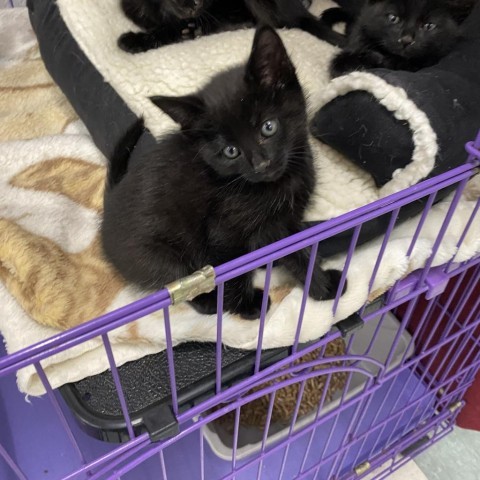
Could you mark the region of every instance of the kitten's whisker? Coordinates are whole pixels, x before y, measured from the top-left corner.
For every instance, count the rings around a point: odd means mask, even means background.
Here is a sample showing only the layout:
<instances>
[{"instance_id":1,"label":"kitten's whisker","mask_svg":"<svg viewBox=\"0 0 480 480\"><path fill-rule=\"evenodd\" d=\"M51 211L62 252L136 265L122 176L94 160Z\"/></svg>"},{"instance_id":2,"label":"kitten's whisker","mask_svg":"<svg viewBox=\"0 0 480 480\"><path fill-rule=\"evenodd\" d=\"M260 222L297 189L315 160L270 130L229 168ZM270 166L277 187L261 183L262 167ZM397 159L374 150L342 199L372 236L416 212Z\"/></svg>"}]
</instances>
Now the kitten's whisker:
<instances>
[{"instance_id":1,"label":"kitten's whisker","mask_svg":"<svg viewBox=\"0 0 480 480\"><path fill-rule=\"evenodd\" d=\"M245 179L241 176L237 177L236 177L232 180L226 184L221 187L218 191L218 193L222 192L222 193L227 189L233 186L237 187L238 185L238 189L236 191L234 190L230 193L234 194L238 193L245 182ZM238 183L237 184L237 185L234 184Z\"/></svg>"},{"instance_id":2,"label":"kitten's whisker","mask_svg":"<svg viewBox=\"0 0 480 480\"><path fill-rule=\"evenodd\" d=\"M306 145L302 146L299 146L292 149L291 149L289 153L292 154L300 153L302 154L306 154L310 151L309 150L308 146L304 146Z\"/></svg>"},{"instance_id":3,"label":"kitten's whisker","mask_svg":"<svg viewBox=\"0 0 480 480\"><path fill-rule=\"evenodd\" d=\"M304 156L309 152L305 150L298 150L296 151L292 151L290 152L290 156L297 155Z\"/></svg>"},{"instance_id":4,"label":"kitten's whisker","mask_svg":"<svg viewBox=\"0 0 480 480\"><path fill-rule=\"evenodd\" d=\"M288 157L289 160L304 160L306 157L307 156L307 152L300 152L293 154Z\"/></svg>"},{"instance_id":5,"label":"kitten's whisker","mask_svg":"<svg viewBox=\"0 0 480 480\"><path fill-rule=\"evenodd\" d=\"M206 17L208 17L214 21L214 23L218 24L220 23L219 19L215 17L212 13L207 10L204 10L203 13Z\"/></svg>"},{"instance_id":6,"label":"kitten's whisker","mask_svg":"<svg viewBox=\"0 0 480 480\"><path fill-rule=\"evenodd\" d=\"M199 132L199 133L203 132L207 132L211 131L208 129L193 128L189 129L185 129L180 132L184 133Z\"/></svg>"},{"instance_id":7,"label":"kitten's whisker","mask_svg":"<svg viewBox=\"0 0 480 480\"><path fill-rule=\"evenodd\" d=\"M193 158L192 161L192 162L196 160L204 149L209 145L207 144L204 145L204 146L200 148Z\"/></svg>"},{"instance_id":8,"label":"kitten's whisker","mask_svg":"<svg viewBox=\"0 0 480 480\"><path fill-rule=\"evenodd\" d=\"M305 156L301 155L303 156L297 156L299 157L292 156L288 158L288 164L301 166L305 164Z\"/></svg>"},{"instance_id":9,"label":"kitten's whisker","mask_svg":"<svg viewBox=\"0 0 480 480\"><path fill-rule=\"evenodd\" d=\"M203 22L203 17L202 15L197 18L199 26L200 26L201 34L202 35L203 35L209 32L206 31L205 25L206 25L204 21Z\"/></svg>"}]
</instances>

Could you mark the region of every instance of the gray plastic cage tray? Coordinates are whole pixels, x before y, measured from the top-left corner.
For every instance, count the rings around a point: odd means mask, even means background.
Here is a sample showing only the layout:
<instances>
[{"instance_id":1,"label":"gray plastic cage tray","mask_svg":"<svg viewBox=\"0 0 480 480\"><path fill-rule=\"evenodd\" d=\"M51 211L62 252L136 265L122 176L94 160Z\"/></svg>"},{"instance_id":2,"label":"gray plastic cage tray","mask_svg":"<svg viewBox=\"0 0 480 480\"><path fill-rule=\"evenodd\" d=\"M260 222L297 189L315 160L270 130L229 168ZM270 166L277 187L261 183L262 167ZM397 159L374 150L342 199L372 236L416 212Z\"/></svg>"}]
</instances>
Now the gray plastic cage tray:
<instances>
[{"instance_id":1,"label":"gray plastic cage tray","mask_svg":"<svg viewBox=\"0 0 480 480\"><path fill-rule=\"evenodd\" d=\"M361 330L357 331L351 347L350 355L363 355L367 350L372 338L376 337L368 356L382 364L386 363L400 325L399 320L389 311L377 333L376 330L380 323L381 317L372 320L364 325ZM233 434L222 425L216 422L211 422L203 427L203 435L213 452L220 458L227 461L231 461L233 453ZM236 459L240 460L261 451L264 431L260 428L239 426L239 430L236 454ZM414 353L415 346L410 335L407 331L403 331L387 371L394 369L400 364L404 355L408 358ZM288 436L290 427L283 424L271 423L266 443L266 447L278 442ZM365 376L358 373L353 373L345 400L351 399L362 391L365 385ZM315 421L316 411L298 419L294 427L293 433ZM337 392L331 402L326 403L319 415L324 415L334 409L340 404L342 392ZM367 362L361 362L356 366L376 375L378 371L374 364ZM346 336L347 344L352 334Z\"/></svg>"}]
</instances>

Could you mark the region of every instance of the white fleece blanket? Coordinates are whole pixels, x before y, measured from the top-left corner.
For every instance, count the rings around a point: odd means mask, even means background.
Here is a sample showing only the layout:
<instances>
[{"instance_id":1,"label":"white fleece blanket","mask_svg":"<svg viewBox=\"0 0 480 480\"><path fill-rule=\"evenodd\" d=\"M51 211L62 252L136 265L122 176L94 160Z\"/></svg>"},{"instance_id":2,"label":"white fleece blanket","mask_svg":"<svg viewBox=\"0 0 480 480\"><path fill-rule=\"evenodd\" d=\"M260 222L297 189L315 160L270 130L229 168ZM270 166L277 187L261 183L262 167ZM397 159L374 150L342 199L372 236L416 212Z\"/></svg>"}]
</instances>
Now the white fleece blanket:
<instances>
[{"instance_id":1,"label":"white fleece blanket","mask_svg":"<svg viewBox=\"0 0 480 480\"><path fill-rule=\"evenodd\" d=\"M0 328L10 353L141 298L146 293L125 285L102 259L98 239L105 161L79 123L66 107L58 109L64 114L64 124L28 138L12 136L19 118L12 118L14 127L6 131L0 150ZM156 94L185 94L196 90L216 72L245 60L251 48L253 31L231 32L132 56L118 50L116 44L117 35L133 27L121 14L117 0L57 0L63 17L85 53L137 114L145 116L147 125L156 136L176 126L147 100L148 96ZM416 182L431 170L437 149L435 135L426 118L406 97L405 93L370 75L354 74L329 84L326 72L327 63L335 49L301 31L287 31L282 34L309 99L311 113L334 96L356 88L368 89L399 118L407 119L414 131L415 151L413 167L397 174L392 182L379 191L369 176L327 147L312 139L319 178L317 193L306 219L316 220L331 218ZM334 323L354 313L368 300L368 284L382 241L378 240L358 249L349 269L347 291L340 301L336 316L332 315L332 301L318 302L308 300L300 340L309 341L324 335ZM419 219L412 219L395 230L373 286L373 292L383 292L408 273L424 265L449 205L446 200L432 209L411 257L405 256ZM276 270L273 277L272 290L273 303L266 322L263 344L265 348L284 346L293 343L303 291L293 285L283 271ZM157 313L109 333L118 365L165 349L162 313ZM104 371L109 366L101 342L96 339L42 361L53 387ZM480 222L475 222L458 253L455 247L478 197L478 181L469 185L433 264L442 264L455 254L458 261L466 260L480 251ZM216 341L216 318L200 316L186 304L172 308L172 333L175 345L187 341ZM256 348L259 324L225 314L223 325L223 342L229 346L249 349ZM32 366L18 372L18 384L22 392L37 395L45 392ZM11 69L26 68L16 61L6 62L0 81L5 82L14 77ZM342 269L345 259L342 255L326 261L325 268ZM16 27L7 38L13 45L22 41ZM0 20L11 26L11 19L3 15ZM57 92L55 97L57 106L64 98ZM257 284L262 285L262 273L257 274Z\"/></svg>"}]
</instances>

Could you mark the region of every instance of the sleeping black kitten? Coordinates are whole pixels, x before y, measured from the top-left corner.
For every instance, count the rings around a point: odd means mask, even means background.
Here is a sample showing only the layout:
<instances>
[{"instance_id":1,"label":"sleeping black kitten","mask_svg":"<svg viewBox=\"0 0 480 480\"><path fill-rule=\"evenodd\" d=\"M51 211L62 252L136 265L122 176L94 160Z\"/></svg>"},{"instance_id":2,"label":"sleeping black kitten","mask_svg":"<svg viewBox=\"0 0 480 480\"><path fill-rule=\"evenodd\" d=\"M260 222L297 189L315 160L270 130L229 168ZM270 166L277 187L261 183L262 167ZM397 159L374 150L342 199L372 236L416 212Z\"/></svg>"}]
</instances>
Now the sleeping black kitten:
<instances>
[{"instance_id":1,"label":"sleeping black kitten","mask_svg":"<svg viewBox=\"0 0 480 480\"><path fill-rule=\"evenodd\" d=\"M460 1L450 0L367 0L356 19L347 28L348 35L347 46L333 61L330 70L333 77L339 76L352 71L373 68L385 68L399 70L415 71L435 64L452 50L461 37L461 24L465 16L465 6ZM326 14L326 22L331 23L335 13ZM350 13L344 11L347 24Z\"/></svg>"},{"instance_id":2,"label":"sleeping black kitten","mask_svg":"<svg viewBox=\"0 0 480 480\"><path fill-rule=\"evenodd\" d=\"M152 101L181 126L181 131L165 136L152 151L141 160L130 165L127 171L113 167L114 175L106 192L102 230L102 240L106 256L127 280L148 289L158 289L209 264L218 265L300 231L303 216L315 185L315 172L308 140L305 100L293 66L279 36L270 27L264 27L256 32L251 56L246 67L238 67L218 75L198 94L182 97L153 97ZM263 291L253 288L251 272L225 284L224 309L249 319L259 318ZM340 273L322 271L318 258L309 294L315 299L333 298ZM289 256L280 261L300 282L304 282L310 253L304 250ZM200 312L210 314L216 312L216 292L196 297L191 304Z\"/></svg>"},{"instance_id":3,"label":"sleeping black kitten","mask_svg":"<svg viewBox=\"0 0 480 480\"><path fill-rule=\"evenodd\" d=\"M343 45L345 41L344 36L334 32L320 20L313 16L307 9L308 0L121 0L122 9L130 19L144 30L143 32L128 32L120 36L118 43L120 48L130 53L137 53L184 40L194 38L198 35L206 35L217 32L261 24L269 25L278 28L300 28L320 38L337 45Z\"/></svg>"}]
</instances>

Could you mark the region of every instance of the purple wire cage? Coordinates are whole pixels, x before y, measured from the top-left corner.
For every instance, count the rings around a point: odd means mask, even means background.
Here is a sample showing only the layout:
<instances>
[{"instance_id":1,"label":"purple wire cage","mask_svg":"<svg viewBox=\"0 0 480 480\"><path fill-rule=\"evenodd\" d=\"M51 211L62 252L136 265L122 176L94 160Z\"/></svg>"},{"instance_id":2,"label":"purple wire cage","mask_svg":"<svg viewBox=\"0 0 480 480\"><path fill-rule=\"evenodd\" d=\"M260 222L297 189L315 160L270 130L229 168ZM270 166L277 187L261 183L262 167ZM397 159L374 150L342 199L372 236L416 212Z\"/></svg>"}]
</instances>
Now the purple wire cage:
<instances>
[{"instance_id":1,"label":"purple wire cage","mask_svg":"<svg viewBox=\"0 0 480 480\"><path fill-rule=\"evenodd\" d=\"M0 349L0 479L126 480L173 479L342 480L359 479L375 471L375 479L383 479L451 431L463 403L463 397L480 367L480 255L460 264L454 257L438 268L432 265L468 182L475 174L480 162L480 137L467 145L468 161L460 167L235 260L214 269L218 296L217 336L215 355L215 393L187 410L179 405L175 359L170 318L171 298L167 289L11 355ZM323 338L304 346L299 341L314 261L320 242L342 232L353 232L333 310L337 308L363 224L388 214L389 220L369 286L370 292L402 207L422 199L426 204L408 248L410 255L439 192L449 188L454 193L426 266L398 282L375 302L360 309L350 330L335 328ZM178 425L178 434L157 442L146 433L138 433L132 421L109 339L109 332L156 311L163 311L172 413ZM59 392L53 390L42 367L42 360L97 337L102 338L129 438L123 444L111 444L89 437L79 426ZM252 374L227 387L223 386L222 307L224 284L245 273L266 266L265 292ZM305 248L311 249L303 300L298 316L296 337L287 357L267 366L262 365L262 344L273 263L279 258ZM14 384L17 370L33 364L46 391L46 396L25 401ZM278 423L272 414L281 390L294 385L297 393L288 422ZM242 423L242 412L260 398L265 399L264 427L253 429ZM322 378L324 390L310 414L301 414L302 400L309 380ZM345 353L334 357L325 356L329 343L344 337ZM473 223L479 221L479 198L459 242L460 247ZM326 391L340 374L343 379L342 387L329 399ZM307 363L296 362L307 354L312 355Z\"/></svg>"},{"instance_id":2,"label":"purple wire cage","mask_svg":"<svg viewBox=\"0 0 480 480\"><path fill-rule=\"evenodd\" d=\"M228 388L222 386L222 314L218 313L216 359L216 394L190 409L179 409L169 310L171 300L168 291L161 291L130 305L11 355L0 356L0 420L3 427L0 433L1 479L101 479L292 479L343 480L360 478L381 466L376 478L384 478L415 455L450 432L463 403L462 399L480 366L480 345L476 337L480 329L480 255L460 264L453 258L441 267L432 268L433 258L453 217L467 182L476 172L480 157L480 136L466 147L471 157L465 165L248 255L215 268L219 313L222 309L223 284L237 276L262 266L267 266L264 302L253 374ZM341 330L334 329L322 339L306 346L299 346L299 335L306 302L299 311L297 336L289 356L265 368L261 367L262 334L273 261L298 249L310 248L313 260L319 242L341 231L354 230L343 273L344 281L363 223L385 213L391 217L373 273L375 277L402 206L423 198L427 203L409 247L411 253L439 190L454 186L453 199L439 231L431 256L424 268L399 282L377 302L360 309L357 326L363 327L345 335L346 350L344 355L333 358L324 356L328 343L342 336ZM157 310L163 310L173 414L179 426L179 434L156 443L146 434L135 434L108 335L110 331ZM98 336L102 338L130 438L122 445L107 444L89 437L80 429L57 392L52 389L41 365L43 359ZM47 393L46 397L26 403L15 388L14 373L27 365L34 365ZM276 426L272 413L279 390L295 384L299 388L289 425ZM261 396L268 399L265 427L253 433L242 425L242 411ZM300 407L306 384L314 377L323 377L325 388L313 414L300 416ZM325 392L338 373L344 374L344 387L330 400ZM479 199L459 243L463 242L468 230L478 219ZM300 364L294 362L311 352L318 352L312 361ZM305 289L307 293L312 271L310 267ZM426 305L420 312L417 307L422 300ZM229 428L222 427L221 418L225 418Z\"/></svg>"}]
</instances>

